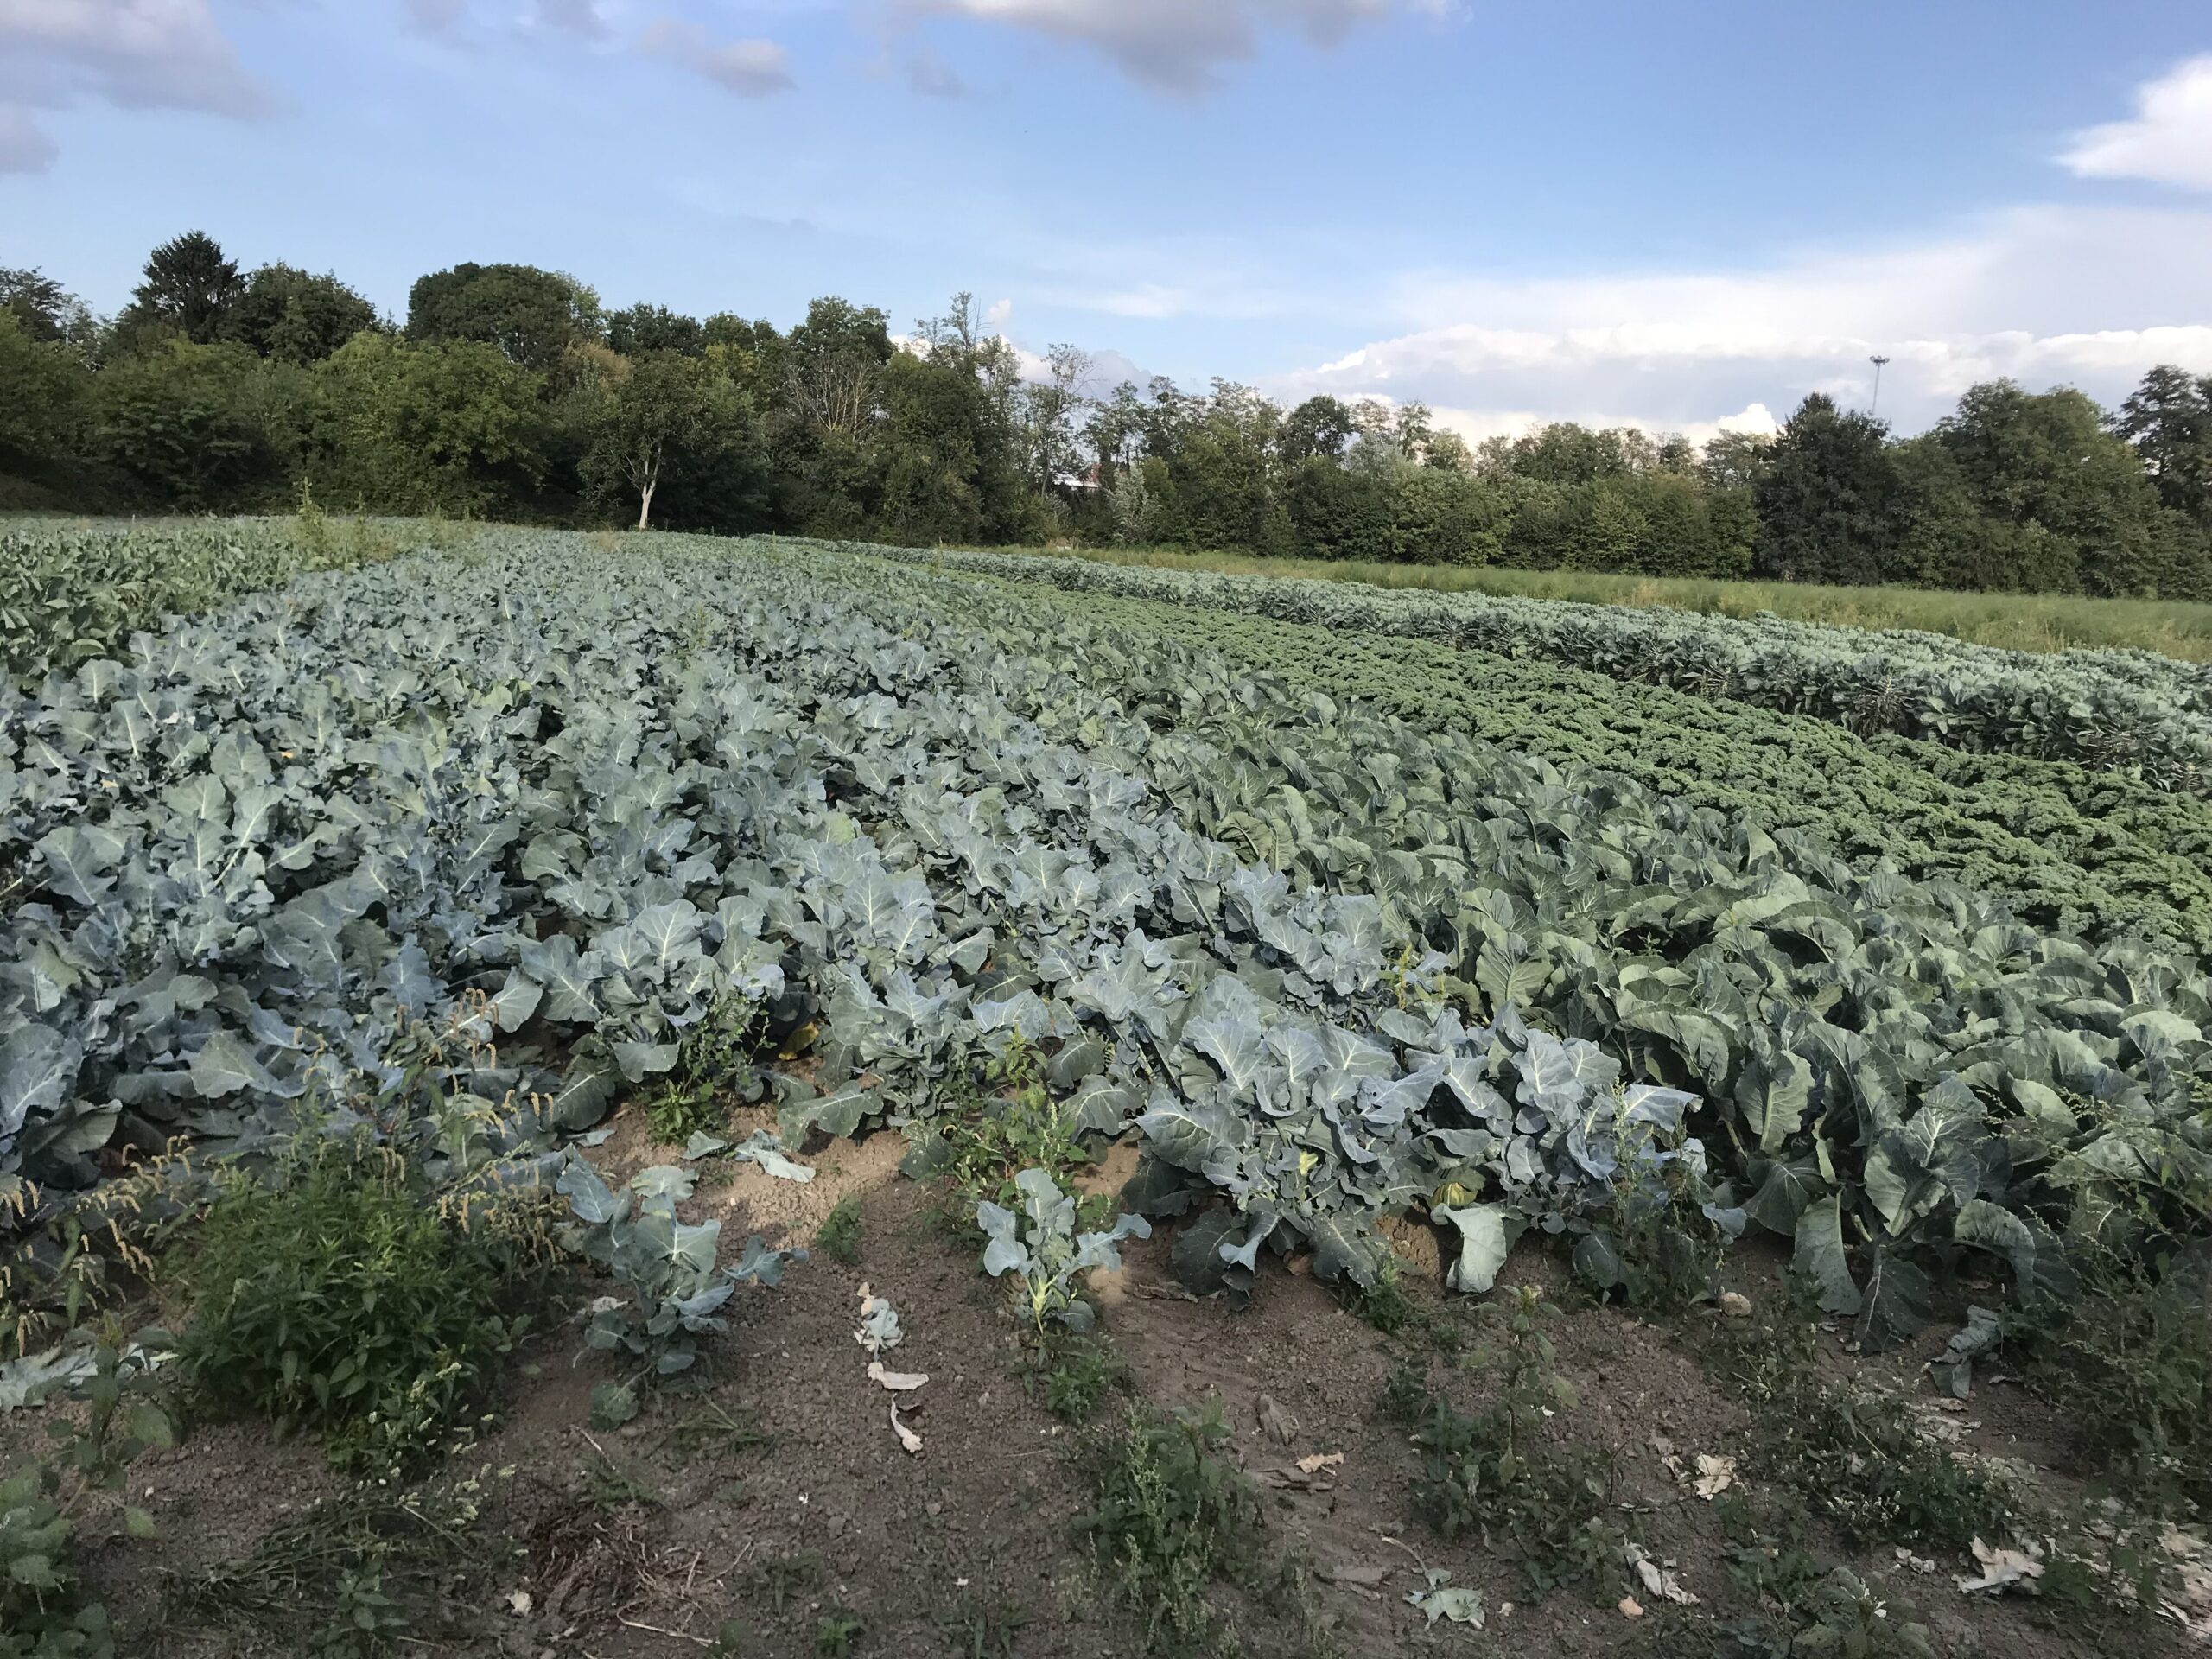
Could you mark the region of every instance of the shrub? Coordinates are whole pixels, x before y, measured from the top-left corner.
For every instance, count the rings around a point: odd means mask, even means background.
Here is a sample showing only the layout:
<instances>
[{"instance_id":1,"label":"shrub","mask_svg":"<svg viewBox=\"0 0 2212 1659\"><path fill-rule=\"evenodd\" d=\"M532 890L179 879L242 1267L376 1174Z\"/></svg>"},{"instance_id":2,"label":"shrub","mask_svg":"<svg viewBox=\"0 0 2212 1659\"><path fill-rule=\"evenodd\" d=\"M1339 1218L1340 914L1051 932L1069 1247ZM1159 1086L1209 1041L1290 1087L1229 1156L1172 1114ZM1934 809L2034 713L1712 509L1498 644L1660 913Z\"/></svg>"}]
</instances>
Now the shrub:
<instances>
[{"instance_id":1,"label":"shrub","mask_svg":"<svg viewBox=\"0 0 2212 1659\"><path fill-rule=\"evenodd\" d=\"M291 1155L266 1184L232 1175L208 1213L184 1275L194 1300L180 1353L191 1395L210 1409L264 1417L282 1433L303 1428L325 1434L335 1464L355 1473L391 1473L421 1462L486 1393L499 1362L523 1330L524 1319L501 1314L506 1291L528 1271L527 1249L480 1214L466 1225L439 1208L428 1178L401 1154L362 1143L325 1138Z\"/></svg>"}]
</instances>

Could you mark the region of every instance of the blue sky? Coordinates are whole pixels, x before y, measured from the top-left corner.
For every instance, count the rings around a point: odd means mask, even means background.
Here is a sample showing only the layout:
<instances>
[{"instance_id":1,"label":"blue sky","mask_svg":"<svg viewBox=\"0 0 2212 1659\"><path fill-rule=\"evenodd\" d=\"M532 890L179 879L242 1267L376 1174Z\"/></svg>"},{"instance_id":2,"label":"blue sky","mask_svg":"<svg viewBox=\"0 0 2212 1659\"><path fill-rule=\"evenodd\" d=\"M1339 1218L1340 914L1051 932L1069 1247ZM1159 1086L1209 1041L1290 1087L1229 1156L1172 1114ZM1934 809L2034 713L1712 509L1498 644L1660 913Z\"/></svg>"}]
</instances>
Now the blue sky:
<instances>
[{"instance_id":1,"label":"blue sky","mask_svg":"<svg viewBox=\"0 0 2212 1659\"><path fill-rule=\"evenodd\" d=\"M1558 416L1705 432L1782 413L1814 388L1865 400L1869 352L1888 353L1882 409L1908 429L1927 423L1972 380L1998 372L2116 397L2152 361L2212 362L2212 10L2198 3L1514 3L1432 0L0 0L0 264L39 264L105 309L121 304L151 242L197 226L249 264L277 258L338 272L397 315L415 276L461 259L528 261L574 271L614 305L639 299L793 321L819 292L885 306L900 327L967 288L1027 351L1063 340L1194 385L1217 373L1289 397L1316 390L1428 401L1472 435Z\"/></svg>"}]
</instances>

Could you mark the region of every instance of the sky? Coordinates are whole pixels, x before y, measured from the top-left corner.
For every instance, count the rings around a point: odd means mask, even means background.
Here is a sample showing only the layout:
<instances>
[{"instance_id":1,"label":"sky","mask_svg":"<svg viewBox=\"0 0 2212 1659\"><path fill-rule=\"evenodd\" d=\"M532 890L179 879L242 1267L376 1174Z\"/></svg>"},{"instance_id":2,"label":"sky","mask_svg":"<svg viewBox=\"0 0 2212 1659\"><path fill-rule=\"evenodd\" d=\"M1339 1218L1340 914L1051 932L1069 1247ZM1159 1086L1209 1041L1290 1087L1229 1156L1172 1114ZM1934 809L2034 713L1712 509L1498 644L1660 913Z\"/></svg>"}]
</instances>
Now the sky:
<instances>
[{"instance_id":1,"label":"sky","mask_svg":"<svg viewBox=\"0 0 2212 1659\"><path fill-rule=\"evenodd\" d=\"M416 276L462 260L525 262L574 272L614 307L639 301L791 322L822 293L883 307L899 329L966 289L1027 353L1069 341L1097 355L1096 391L1124 374L1424 402L1471 438L1560 417L1689 433L1765 427L1815 390L1863 407L1883 353L1878 410L1904 432L1924 429L1979 378L2075 385L2110 404L2160 361L2212 373L2212 8L2200 0L1862 0L1821 6L1763 0L0 0L0 266L38 266L106 311L121 306L155 241L200 227L239 259L334 270L397 317Z\"/></svg>"}]
</instances>

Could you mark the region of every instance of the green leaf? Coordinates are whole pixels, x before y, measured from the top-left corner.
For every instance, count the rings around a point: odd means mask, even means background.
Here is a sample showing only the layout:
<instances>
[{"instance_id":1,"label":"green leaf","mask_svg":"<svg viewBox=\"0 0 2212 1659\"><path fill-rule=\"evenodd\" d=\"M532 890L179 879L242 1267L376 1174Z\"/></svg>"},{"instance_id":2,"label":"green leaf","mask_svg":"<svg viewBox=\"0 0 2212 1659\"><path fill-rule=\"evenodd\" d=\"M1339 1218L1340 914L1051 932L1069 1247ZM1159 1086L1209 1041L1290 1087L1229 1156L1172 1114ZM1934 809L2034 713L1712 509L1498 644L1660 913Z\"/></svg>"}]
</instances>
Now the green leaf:
<instances>
[{"instance_id":1,"label":"green leaf","mask_svg":"<svg viewBox=\"0 0 2212 1659\"><path fill-rule=\"evenodd\" d=\"M1819 1306L1826 1312L1840 1316L1856 1316L1863 1307L1863 1298L1851 1274L1843 1242L1840 1195L1834 1194L1808 1205L1799 1217L1792 1267L1817 1287Z\"/></svg>"}]
</instances>

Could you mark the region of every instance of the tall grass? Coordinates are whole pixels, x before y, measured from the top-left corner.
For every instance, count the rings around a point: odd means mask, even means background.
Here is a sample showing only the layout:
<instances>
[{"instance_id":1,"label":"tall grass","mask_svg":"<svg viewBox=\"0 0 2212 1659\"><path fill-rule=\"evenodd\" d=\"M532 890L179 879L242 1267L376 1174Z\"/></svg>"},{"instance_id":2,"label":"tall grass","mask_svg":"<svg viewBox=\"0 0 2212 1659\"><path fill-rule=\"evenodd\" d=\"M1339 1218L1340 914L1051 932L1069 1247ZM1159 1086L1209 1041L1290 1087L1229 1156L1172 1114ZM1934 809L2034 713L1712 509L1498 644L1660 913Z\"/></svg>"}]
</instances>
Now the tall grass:
<instances>
[{"instance_id":1,"label":"tall grass","mask_svg":"<svg viewBox=\"0 0 2212 1659\"><path fill-rule=\"evenodd\" d=\"M1011 550L1188 570L1351 582L1381 587L1558 600L1745 617L1764 611L1799 620L1867 629L1907 629L1941 634L1976 644L2034 652L2075 649L2138 649L2195 662L2212 661L2212 604L2052 595L1948 592L1894 587L1851 587L1770 582L1656 577L1574 571L1273 558L1242 554L1159 548L1058 548Z\"/></svg>"}]
</instances>

